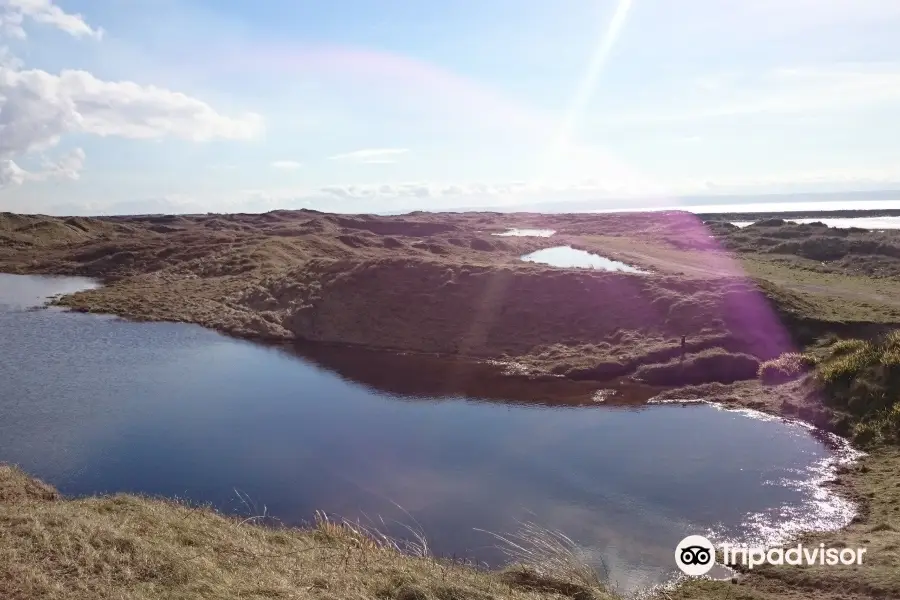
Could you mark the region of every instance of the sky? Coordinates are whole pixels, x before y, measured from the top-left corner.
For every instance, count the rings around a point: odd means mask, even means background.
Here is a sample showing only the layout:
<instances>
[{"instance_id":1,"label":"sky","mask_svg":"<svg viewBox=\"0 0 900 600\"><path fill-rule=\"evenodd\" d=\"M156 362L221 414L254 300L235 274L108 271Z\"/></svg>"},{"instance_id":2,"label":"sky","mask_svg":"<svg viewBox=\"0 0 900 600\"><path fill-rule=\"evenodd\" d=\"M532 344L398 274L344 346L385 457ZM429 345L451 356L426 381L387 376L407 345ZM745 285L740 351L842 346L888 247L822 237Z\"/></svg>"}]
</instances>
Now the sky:
<instances>
[{"instance_id":1,"label":"sky","mask_svg":"<svg viewBox=\"0 0 900 600\"><path fill-rule=\"evenodd\" d=\"M0 210L54 214L265 211L280 208L309 208L343 213L515 206L545 201L636 207L653 199L671 206L685 195L900 189L900 0L873 0L379 0L0 0Z\"/></svg>"}]
</instances>

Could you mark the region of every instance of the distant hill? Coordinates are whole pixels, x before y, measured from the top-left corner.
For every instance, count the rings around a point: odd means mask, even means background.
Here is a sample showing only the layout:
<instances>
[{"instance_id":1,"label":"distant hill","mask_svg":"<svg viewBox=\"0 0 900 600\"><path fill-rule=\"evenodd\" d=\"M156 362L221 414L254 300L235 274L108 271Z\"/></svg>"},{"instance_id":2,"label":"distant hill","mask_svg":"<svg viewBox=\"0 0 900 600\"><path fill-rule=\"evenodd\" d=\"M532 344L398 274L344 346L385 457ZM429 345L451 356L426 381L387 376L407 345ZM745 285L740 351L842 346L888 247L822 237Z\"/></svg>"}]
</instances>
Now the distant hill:
<instances>
[{"instance_id":1,"label":"distant hill","mask_svg":"<svg viewBox=\"0 0 900 600\"><path fill-rule=\"evenodd\" d=\"M743 194L697 195L662 197L599 198L591 200L548 201L511 206L462 207L451 212L483 211L504 212L578 213L582 212L657 209L665 208L674 209L681 207L699 208L705 206L776 204L794 204L828 202L852 203L896 201L894 208L900 209L900 190L879 190L874 191L824 192L813 192L770 194ZM709 212L723 213L717 209ZM728 209L734 213L742 211Z\"/></svg>"}]
</instances>

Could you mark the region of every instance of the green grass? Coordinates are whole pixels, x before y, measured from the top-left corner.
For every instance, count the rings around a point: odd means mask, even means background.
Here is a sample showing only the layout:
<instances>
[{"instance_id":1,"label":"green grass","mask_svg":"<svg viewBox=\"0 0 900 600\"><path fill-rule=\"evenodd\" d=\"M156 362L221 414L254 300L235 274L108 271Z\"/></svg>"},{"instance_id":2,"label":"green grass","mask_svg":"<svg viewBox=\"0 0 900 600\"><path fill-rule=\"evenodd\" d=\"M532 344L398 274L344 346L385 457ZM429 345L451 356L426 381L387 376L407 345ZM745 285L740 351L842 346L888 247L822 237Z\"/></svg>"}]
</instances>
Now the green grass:
<instances>
[{"instance_id":1,"label":"green grass","mask_svg":"<svg viewBox=\"0 0 900 600\"><path fill-rule=\"evenodd\" d=\"M870 447L885 443L894 444L900 442L900 328L871 340L855 339L838 339L815 353L788 353L760 365L758 377L765 384L777 384L801 378L812 370L811 383L815 383L815 390L820 392L824 406L835 414L836 420L849 423L853 438L857 444Z\"/></svg>"},{"instance_id":2,"label":"green grass","mask_svg":"<svg viewBox=\"0 0 900 600\"><path fill-rule=\"evenodd\" d=\"M832 346L830 355L820 365L816 372L816 378L823 386L825 403L836 410L846 413L855 420L854 437L858 443L870 445L880 442L897 443L900 439L900 349L900 330L896 330L874 341L848 340L838 342Z\"/></svg>"},{"instance_id":3,"label":"green grass","mask_svg":"<svg viewBox=\"0 0 900 600\"><path fill-rule=\"evenodd\" d=\"M778 384L797 379L805 374L815 367L817 360L814 356L801 353L786 353L777 358L769 360L760 364L757 374L760 380L765 384Z\"/></svg>"}]
</instances>

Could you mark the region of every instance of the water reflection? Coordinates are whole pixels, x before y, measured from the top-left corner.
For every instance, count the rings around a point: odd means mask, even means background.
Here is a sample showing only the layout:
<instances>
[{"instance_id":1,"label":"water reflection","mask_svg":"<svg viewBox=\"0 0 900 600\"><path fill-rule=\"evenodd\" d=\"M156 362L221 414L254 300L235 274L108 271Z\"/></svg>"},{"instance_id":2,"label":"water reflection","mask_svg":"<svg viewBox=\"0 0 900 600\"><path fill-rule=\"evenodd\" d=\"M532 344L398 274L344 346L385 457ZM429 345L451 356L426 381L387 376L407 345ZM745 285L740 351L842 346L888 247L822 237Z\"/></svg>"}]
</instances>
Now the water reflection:
<instances>
[{"instance_id":1,"label":"water reflection","mask_svg":"<svg viewBox=\"0 0 900 600\"><path fill-rule=\"evenodd\" d=\"M328 350L266 348L182 324L134 323L74 313L0 309L0 460L14 462L74 495L121 491L176 496L247 514L236 490L287 524L310 519L317 509L364 520L382 516L389 532L405 533L396 521L420 523L435 551L500 565L505 559L492 538L477 529L506 533L526 518L565 532L605 562L625 591L665 580L673 574L672 548L684 535L712 530L737 538L754 534L759 522L783 524L785 507L815 507L818 497L801 483L814 477L831 452L802 426L757 419L707 406L596 407L576 399L586 384L577 384L564 408L552 407L551 396L566 387L559 381L479 384L476 372L414 356L404 368L385 360ZM0 294L22 282L5 279Z\"/></svg>"},{"instance_id":2,"label":"water reflection","mask_svg":"<svg viewBox=\"0 0 900 600\"><path fill-rule=\"evenodd\" d=\"M556 230L546 229L511 229L501 233L492 234L497 236L512 237L549 237L556 233Z\"/></svg>"},{"instance_id":3,"label":"water reflection","mask_svg":"<svg viewBox=\"0 0 900 600\"><path fill-rule=\"evenodd\" d=\"M646 273L646 272L621 262L609 259L596 254L573 248L569 246L561 246L541 250L522 256L521 260L545 264L557 267L574 268L587 268L634 273Z\"/></svg>"},{"instance_id":4,"label":"water reflection","mask_svg":"<svg viewBox=\"0 0 900 600\"><path fill-rule=\"evenodd\" d=\"M36 276L19 276L0 273L0 307L8 309L23 309L39 307L45 304L49 296L60 294L67 294L96 287L101 285L93 279L77 277Z\"/></svg>"},{"instance_id":5,"label":"water reflection","mask_svg":"<svg viewBox=\"0 0 900 600\"><path fill-rule=\"evenodd\" d=\"M465 398L471 401L489 401L515 405L536 405L550 407L579 406L597 406L598 383L588 381L574 381L560 377L520 377L500 375L498 367L491 364L475 364L446 357L411 354L405 355L330 344L298 344L280 347L283 352L294 355L331 372L351 383L363 385L375 392L400 399L427 401ZM633 383L617 385L612 394L603 395L606 405L641 405L658 393L658 388Z\"/></svg>"}]
</instances>

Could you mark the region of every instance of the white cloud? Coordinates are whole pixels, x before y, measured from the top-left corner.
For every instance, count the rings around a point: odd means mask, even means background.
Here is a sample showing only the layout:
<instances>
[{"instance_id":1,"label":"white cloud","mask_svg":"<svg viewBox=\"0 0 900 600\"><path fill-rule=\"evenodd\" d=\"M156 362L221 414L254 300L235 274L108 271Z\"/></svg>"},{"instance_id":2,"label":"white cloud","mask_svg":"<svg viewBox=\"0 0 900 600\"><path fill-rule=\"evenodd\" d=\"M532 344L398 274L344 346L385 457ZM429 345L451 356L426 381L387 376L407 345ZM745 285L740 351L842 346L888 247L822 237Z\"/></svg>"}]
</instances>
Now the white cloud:
<instances>
[{"instance_id":1,"label":"white cloud","mask_svg":"<svg viewBox=\"0 0 900 600\"><path fill-rule=\"evenodd\" d=\"M375 148L373 149L364 149L340 154L329 157L330 160L334 160L354 162L362 164L393 164L398 156L408 153L410 150L403 148Z\"/></svg>"},{"instance_id":2,"label":"white cloud","mask_svg":"<svg viewBox=\"0 0 900 600\"><path fill-rule=\"evenodd\" d=\"M302 168L303 164L300 162L292 160L279 160L271 163L271 167L275 169L288 171L292 170L296 170Z\"/></svg>"},{"instance_id":3,"label":"white cloud","mask_svg":"<svg viewBox=\"0 0 900 600\"><path fill-rule=\"evenodd\" d=\"M836 44L835 33L840 35L839 45L853 39L854 29L880 25L900 18L900 4L894 0L755 0L740 2L724 2L720 0L692 0L688 11L681 4L667 0L656 0L668 29L690 37L703 36L697 44L709 43L713 39L717 44L770 42L774 39L797 39L797 36L807 36L806 42L821 40L833 48Z\"/></svg>"},{"instance_id":4,"label":"white cloud","mask_svg":"<svg viewBox=\"0 0 900 600\"><path fill-rule=\"evenodd\" d=\"M900 183L900 163L892 165L874 166L862 168L823 169L819 170L772 173L766 176L748 177L722 177L706 180L685 180L673 183L669 189L681 194L698 193L782 193L801 192L805 190L847 190L868 188L891 189Z\"/></svg>"},{"instance_id":5,"label":"white cloud","mask_svg":"<svg viewBox=\"0 0 900 600\"><path fill-rule=\"evenodd\" d=\"M849 23L878 21L893 17L900 16L900 4L894 0L756 0L727 7L735 10L735 16L742 18L750 18L762 23L775 24L782 23L794 26L812 26L837 23L845 25Z\"/></svg>"},{"instance_id":6,"label":"white cloud","mask_svg":"<svg viewBox=\"0 0 900 600\"><path fill-rule=\"evenodd\" d=\"M569 182L563 181L537 184L520 181L451 183L427 182L378 183L358 185L331 185L311 188L291 187L235 190L231 193L169 194L122 201L94 199L57 204L51 201L35 204L27 195L6 205L3 209L63 215L234 212L263 212L271 210L308 208L341 213L399 213L417 210L537 210L553 212L661 207L677 207L684 196L724 194L763 194L799 192L873 190L900 185L900 164L872 168L780 173L762 177L722 177L706 180L686 179L655 185L625 185L593 179ZM0 182L12 180L27 181L35 176L0 160Z\"/></svg>"},{"instance_id":7,"label":"white cloud","mask_svg":"<svg viewBox=\"0 0 900 600\"><path fill-rule=\"evenodd\" d=\"M80 148L77 148L53 162L47 162L44 173L48 176L56 177L60 177L72 180L77 180L84 165L86 156L84 150Z\"/></svg>"},{"instance_id":8,"label":"white cloud","mask_svg":"<svg viewBox=\"0 0 900 600\"><path fill-rule=\"evenodd\" d=\"M9 185L21 185L28 177L27 172L22 169L14 162L8 159L0 159L0 188Z\"/></svg>"},{"instance_id":9,"label":"white cloud","mask_svg":"<svg viewBox=\"0 0 900 600\"><path fill-rule=\"evenodd\" d=\"M0 159L0 188L10 185L20 185L27 181L42 181L61 178L72 180L78 180L85 161L85 152L80 148L76 148L71 152L55 160L44 159L42 170L25 170L13 161L9 159Z\"/></svg>"},{"instance_id":10,"label":"white cloud","mask_svg":"<svg viewBox=\"0 0 900 600\"><path fill-rule=\"evenodd\" d=\"M715 115L726 115L764 112L781 113L791 113L848 109L897 102L900 98L900 63L875 64L840 64L823 67L804 67L776 69L749 83L750 89L731 89L733 96L750 96L745 100L734 99L712 111ZM756 93L746 94L755 88Z\"/></svg>"},{"instance_id":11,"label":"white cloud","mask_svg":"<svg viewBox=\"0 0 900 600\"><path fill-rule=\"evenodd\" d=\"M23 70L21 61L11 55L8 48L0 46L0 187L53 177L77 179L85 160L84 151L78 149L61 158L50 160L43 153L59 144L66 134L86 134L137 139L155 139L171 137L198 142L220 139L245 139L253 137L262 130L262 117L253 113L237 116L223 115L203 101L185 94L150 85L143 85L130 81L104 81L83 70L63 70L59 75L36 69ZM80 15L67 13L50 0L0 0L0 36L27 39L23 25L28 20L55 28L76 37L102 38L103 30L88 25ZM14 161L36 153L43 163L43 170L26 170Z\"/></svg>"},{"instance_id":12,"label":"white cloud","mask_svg":"<svg viewBox=\"0 0 900 600\"><path fill-rule=\"evenodd\" d=\"M10 161L19 156L44 151L57 145L65 134L77 133L140 139L174 137L192 141L205 141L215 139L245 139L255 136L262 128L262 118L253 114L236 117L223 116L203 101L177 92L127 81L115 82L103 81L84 71L63 71L59 76L40 70L20 70L0 65L0 160ZM20 181L20 177L7 177L8 182Z\"/></svg>"},{"instance_id":13,"label":"white cloud","mask_svg":"<svg viewBox=\"0 0 900 600\"><path fill-rule=\"evenodd\" d=\"M609 125L671 123L759 114L776 115L815 114L894 106L900 103L900 63L883 62L879 63L838 63L829 65L782 67L759 73L725 73L704 75L678 90L674 90L666 112L650 110L616 115L614 120L609 120Z\"/></svg>"},{"instance_id":14,"label":"white cloud","mask_svg":"<svg viewBox=\"0 0 900 600\"><path fill-rule=\"evenodd\" d=\"M63 10L51 0L0 0L0 34L17 39L25 39L27 36L23 26L26 18L30 19L39 24L48 25L76 37L86 37L101 39L103 35L103 30L99 28L94 28L87 24L81 15L68 13Z\"/></svg>"},{"instance_id":15,"label":"white cloud","mask_svg":"<svg viewBox=\"0 0 900 600\"><path fill-rule=\"evenodd\" d=\"M5 67L15 69L21 68L22 64L21 60L14 56L7 47L0 46L0 67Z\"/></svg>"}]
</instances>

